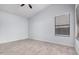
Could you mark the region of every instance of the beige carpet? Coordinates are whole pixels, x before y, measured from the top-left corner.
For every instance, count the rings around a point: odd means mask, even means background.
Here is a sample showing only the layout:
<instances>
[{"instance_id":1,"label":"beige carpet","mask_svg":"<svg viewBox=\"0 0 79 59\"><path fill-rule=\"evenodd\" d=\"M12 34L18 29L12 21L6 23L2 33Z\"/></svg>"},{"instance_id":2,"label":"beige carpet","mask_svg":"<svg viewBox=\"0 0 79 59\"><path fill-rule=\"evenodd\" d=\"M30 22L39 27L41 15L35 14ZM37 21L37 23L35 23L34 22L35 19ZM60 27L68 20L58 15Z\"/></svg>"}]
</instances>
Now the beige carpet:
<instances>
[{"instance_id":1,"label":"beige carpet","mask_svg":"<svg viewBox=\"0 0 79 59\"><path fill-rule=\"evenodd\" d=\"M8 43L2 44L0 44L0 55L75 55L76 53L74 49L74 48L60 45L51 43L44 42L35 40L27 39L23 40L21 40Z\"/></svg>"}]
</instances>

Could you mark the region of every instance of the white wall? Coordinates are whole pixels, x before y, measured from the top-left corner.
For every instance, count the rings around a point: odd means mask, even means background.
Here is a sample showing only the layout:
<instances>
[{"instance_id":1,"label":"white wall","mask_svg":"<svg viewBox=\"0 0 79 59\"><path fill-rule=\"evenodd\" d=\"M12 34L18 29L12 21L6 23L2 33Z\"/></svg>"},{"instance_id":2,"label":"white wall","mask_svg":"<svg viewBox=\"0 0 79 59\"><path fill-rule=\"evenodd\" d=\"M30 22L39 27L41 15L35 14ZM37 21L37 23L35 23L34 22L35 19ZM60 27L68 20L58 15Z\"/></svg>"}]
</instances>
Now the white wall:
<instances>
[{"instance_id":1,"label":"white wall","mask_svg":"<svg viewBox=\"0 0 79 59\"><path fill-rule=\"evenodd\" d=\"M74 21L75 17L74 19L75 14L74 10L75 12L75 5L53 5L49 7L44 10L33 17L31 18L30 18L29 22L30 20L30 25L28 26L30 26L29 30L30 28L30 33L29 37L32 39L34 39L44 41L55 43L60 44L68 45L69 46L73 46L74 44ZM55 31L54 28L55 30L54 24L55 26L55 19L54 21L55 16L60 15L62 15L66 13L70 13L70 37L56 36L55 35Z\"/></svg>"},{"instance_id":2,"label":"white wall","mask_svg":"<svg viewBox=\"0 0 79 59\"><path fill-rule=\"evenodd\" d=\"M19 40L22 39L28 38L28 20L19 16L18 16L4 12L0 11L0 43L8 42L13 41Z\"/></svg>"},{"instance_id":3,"label":"white wall","mask_svg":"<svg viewBox=\"0 0 79 59\"><path fill-rule=\"evenodd\" d=\"M77 23L78 17L77 18L78 14L77 10L78 11L77 9L78 5L75 5L75 46L74 46L77 53L78 55L79 53L79 38L78 37L79 29L78 25L79 27L78 21Z\"/></svg>"}]
</instances>

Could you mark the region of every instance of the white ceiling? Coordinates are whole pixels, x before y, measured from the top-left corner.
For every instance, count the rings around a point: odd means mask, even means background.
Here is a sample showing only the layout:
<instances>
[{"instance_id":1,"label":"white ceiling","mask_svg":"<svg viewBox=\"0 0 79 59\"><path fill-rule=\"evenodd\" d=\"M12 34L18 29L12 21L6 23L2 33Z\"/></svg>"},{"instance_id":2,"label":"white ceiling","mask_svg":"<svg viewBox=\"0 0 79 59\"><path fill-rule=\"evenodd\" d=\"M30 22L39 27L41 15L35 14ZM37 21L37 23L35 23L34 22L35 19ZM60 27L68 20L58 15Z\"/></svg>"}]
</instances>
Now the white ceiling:
<instances>
[{"instance_id":1,"label":"white ceiling","mask_svg":"<svg viewBox=\"0 0 79 59\"><path fill-rule=\"evenodd\" d=\"M0 4L0 10L11 13L21 16L29 18L31 17L45 8L51 5L49 4L30 4L32 5L32 9L29 8L27 3L25 6L21 7L20 8L20 4Z\"/></svg>"}]
</instances>

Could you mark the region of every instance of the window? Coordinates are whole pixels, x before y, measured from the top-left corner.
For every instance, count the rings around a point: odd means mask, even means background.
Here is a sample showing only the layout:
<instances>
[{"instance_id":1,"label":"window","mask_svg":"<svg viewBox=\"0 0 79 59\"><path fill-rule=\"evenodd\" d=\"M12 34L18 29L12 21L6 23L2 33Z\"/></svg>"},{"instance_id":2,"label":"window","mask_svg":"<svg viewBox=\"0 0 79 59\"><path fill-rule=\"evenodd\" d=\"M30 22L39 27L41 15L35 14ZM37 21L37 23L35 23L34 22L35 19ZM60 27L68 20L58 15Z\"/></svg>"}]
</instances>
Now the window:
<instances>
[{"instance_id":1,"label":"window","mask_svg":"<svg viewBox=\"0 0 79 59\"><path fill-rule=\"evenodd\" d=\"M65 14L65 15L56 16L55 19L55 35L59 35L68 36L70 35L70 15L69 14Z\"/></svg>"}]
</instances>

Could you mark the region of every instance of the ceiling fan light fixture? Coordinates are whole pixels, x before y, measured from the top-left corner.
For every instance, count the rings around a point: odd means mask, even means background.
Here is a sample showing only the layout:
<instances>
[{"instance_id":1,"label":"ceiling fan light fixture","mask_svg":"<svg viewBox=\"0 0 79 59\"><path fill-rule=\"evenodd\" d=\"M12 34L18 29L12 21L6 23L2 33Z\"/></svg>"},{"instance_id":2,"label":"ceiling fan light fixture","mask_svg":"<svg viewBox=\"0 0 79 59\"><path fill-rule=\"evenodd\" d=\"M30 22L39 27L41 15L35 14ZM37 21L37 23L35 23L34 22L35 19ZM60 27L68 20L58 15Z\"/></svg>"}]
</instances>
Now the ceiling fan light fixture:
<instances>
[{"instance_id":1,"label":"ceiling fan light fixture","mask_svg":"<svg viewBox=\"0 0 79 59\"><path fill-rule=\"evenodd\" d=\"M30 4L28 4L29 8L32 9L32 5ZM20 6L22 7L26 4L22 4Z\"/></svg>"}]
</instances>

